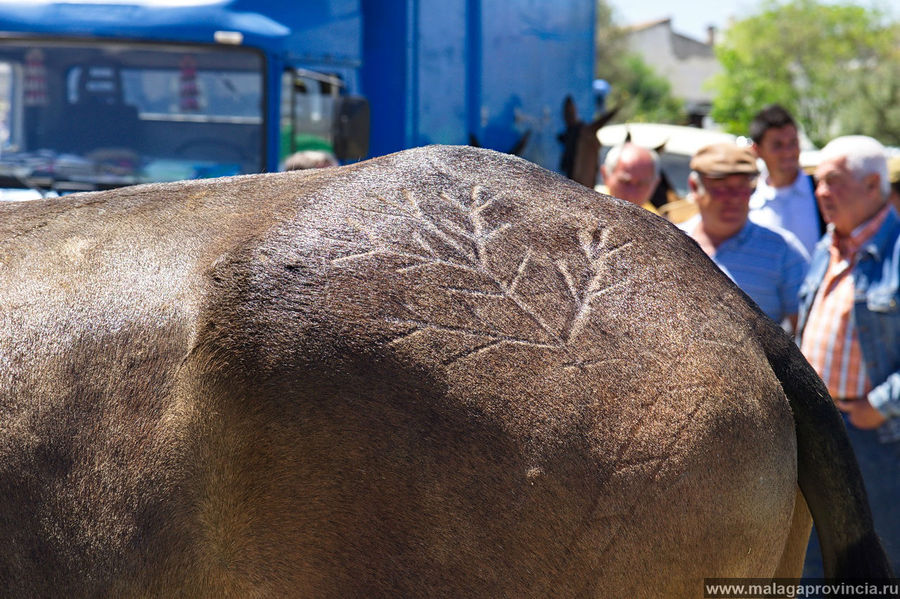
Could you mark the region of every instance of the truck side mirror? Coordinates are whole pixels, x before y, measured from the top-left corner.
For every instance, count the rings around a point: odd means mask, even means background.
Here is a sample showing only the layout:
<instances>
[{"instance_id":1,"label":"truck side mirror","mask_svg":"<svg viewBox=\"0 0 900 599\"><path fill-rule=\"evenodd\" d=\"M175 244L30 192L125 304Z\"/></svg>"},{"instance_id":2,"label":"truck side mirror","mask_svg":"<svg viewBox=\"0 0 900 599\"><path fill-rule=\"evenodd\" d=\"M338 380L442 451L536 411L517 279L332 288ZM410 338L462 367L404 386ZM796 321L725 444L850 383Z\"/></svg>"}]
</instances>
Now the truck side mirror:
<instances>
[{"instance_id":1,"label":"truck side mirror","mask_svg":"<svg viewBox=\"0 0 900 599\"><path fill-rule=\"evenodd\" d=\"M335 155L342 161L351 160L360 160L368 156L370 132L370 110L368 101L360 96L348 96L339 96L336 102L333 125L333 146Z\"/></svg>"}]
</instances>

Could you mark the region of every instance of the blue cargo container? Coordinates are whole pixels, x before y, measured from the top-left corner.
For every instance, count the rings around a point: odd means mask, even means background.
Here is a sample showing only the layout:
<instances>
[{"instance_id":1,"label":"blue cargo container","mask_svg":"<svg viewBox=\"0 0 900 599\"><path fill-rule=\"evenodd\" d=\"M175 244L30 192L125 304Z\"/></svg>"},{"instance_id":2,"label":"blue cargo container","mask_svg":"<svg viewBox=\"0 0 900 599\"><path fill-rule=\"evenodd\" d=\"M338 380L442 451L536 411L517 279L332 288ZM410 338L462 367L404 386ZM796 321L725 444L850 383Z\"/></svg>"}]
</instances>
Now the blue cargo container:
<instances>
[{"instance_id":1,"label":"blue cargo container","mask_svg":"<svg viewBox=\"0 0 900 599\"><path fill-rule=\"evenodd\" d=\"M62 190L93 189L149 181L203 177L277 170L287 153L306 148L334 150L345 162L430 143L465 144L474 135L483 146L507 150L528 130L532 133L522 155L548 168L557 168L561 150L555 135L562 129L561 106L566 95L573 95L583 114L592 109L594 0L549 3L521 0L488 3L480 0L172 0L71 0L0 2L0 175L5 186L24 185Z\"/></svg>"},{"instance_id":2,"label":"blue cargo container","mask_svg":"<svg viewBox=\"0 0 900 599\"><path fill-rule=\"evenodd\" d=\"M363 88L372 105L372 152L379 154L431 143L466 144L473 133L484 146L502 150L511 148L525 132L532 131L522 156L550 169L557 169L561 148L555 136L563 129L562 108L565 95L572 95L584 117L593 115L592 88L594 29L594 4L592 0L569 0L564 2L453 0L363 0L364 28Z\"/></svg>"}]
</instances>

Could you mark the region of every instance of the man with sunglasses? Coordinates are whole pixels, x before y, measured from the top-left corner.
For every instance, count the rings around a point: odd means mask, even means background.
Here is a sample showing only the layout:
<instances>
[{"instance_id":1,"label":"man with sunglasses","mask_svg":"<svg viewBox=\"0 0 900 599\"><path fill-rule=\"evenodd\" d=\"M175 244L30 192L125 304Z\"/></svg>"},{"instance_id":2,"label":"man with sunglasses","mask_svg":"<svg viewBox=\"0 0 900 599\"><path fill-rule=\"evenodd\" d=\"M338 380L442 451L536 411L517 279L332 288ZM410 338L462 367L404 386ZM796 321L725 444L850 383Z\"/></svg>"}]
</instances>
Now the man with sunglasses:
<instances>
[{"instance_id":1,"label":"man with sunglasses","mask_svg":"<svg viewBox=\"0 0 900 599\"><path fill-rule=\"evenodd\" d=\"M788 323L792 331L796 326L799 305L798 293L809 264L808 255L799 240L787 231L771 229L749 221L749 201L754 189L757 176L756 158L751 149L731 143L718 143L701 148L689 163L692 170L688 180L691 196L700 213L680 226L716 264L776 322Z\"/></svg>"}]
</instances>

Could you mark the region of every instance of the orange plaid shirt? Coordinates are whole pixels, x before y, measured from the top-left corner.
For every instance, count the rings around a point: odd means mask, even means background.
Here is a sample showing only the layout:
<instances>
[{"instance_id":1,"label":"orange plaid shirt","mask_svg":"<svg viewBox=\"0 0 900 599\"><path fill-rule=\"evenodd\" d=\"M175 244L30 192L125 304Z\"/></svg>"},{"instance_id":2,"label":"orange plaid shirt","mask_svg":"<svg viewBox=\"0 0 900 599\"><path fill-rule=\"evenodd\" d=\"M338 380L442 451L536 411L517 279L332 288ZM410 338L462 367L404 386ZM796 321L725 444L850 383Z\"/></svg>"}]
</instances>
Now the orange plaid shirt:
<instances>
[{"instance_id":1,"label":"orange plaid shirt","mask_svg":"<svg viewBox=\"0 0 900 599\"><path fill-rule=\"evenodd\" d=\"M872 387L866 373L861 350L852 314L854 302L854 284L851 272L857 258L859 250L881 227L889 210L888 206L852 232L849 237L839 237L833 230L829 264L811 307L801 340L801 351L826 384L830 394L835 398L854 398L865 397Z\"/></svg>"}]
</instances>

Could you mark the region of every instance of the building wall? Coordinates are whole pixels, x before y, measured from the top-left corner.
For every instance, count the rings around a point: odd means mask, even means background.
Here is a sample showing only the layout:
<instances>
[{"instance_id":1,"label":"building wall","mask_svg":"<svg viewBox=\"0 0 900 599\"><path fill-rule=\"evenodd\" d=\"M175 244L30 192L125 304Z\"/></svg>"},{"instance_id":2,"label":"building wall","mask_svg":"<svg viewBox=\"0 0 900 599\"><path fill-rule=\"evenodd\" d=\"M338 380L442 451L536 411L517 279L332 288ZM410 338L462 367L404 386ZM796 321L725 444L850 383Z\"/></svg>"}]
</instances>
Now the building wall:
<instances>
[{"instance_id":1,"label":"building wall","mask_svg":"<svg viewBox=\"0 0 900 599\"><path fill-rule=\"evenodd\" d=\"M714 95L703 86L709 78L722 70L715 56L711 45L673 32L670 20L664 20L647 26L633 28L628 37L629 47L642 56L644 60L671 83L674 95L685 100L689 104L708 104Z\"/></svg>"}]
</instances>

